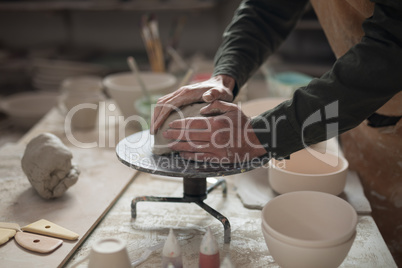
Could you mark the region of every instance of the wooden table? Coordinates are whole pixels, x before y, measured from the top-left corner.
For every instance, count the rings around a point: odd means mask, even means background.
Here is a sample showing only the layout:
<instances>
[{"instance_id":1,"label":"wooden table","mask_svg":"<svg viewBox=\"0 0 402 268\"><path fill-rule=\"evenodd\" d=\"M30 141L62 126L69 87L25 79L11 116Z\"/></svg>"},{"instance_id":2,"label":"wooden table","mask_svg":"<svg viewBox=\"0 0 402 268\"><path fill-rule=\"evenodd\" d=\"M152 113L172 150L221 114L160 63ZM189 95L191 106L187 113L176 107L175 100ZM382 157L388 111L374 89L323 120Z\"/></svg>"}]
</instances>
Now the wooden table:
<instances>
[{"instance_id":1,"label":"wooden table","mask_svg":"<svg viewBox=\"0 0 402 268\"><path fill-rule=\"evenodd\" d=\"M278 267L267 249L260 227L261 221L260 217L261 211L257 209L249 209L245 207L237 195L234 180L231 176L226 177L228 185L228 196L224 198L219 188L212 192L205 201L209 205L229 218L232 228L232 240L230 244L223 244L223 228L221 223L194 204L155 203L143 202L138 204L137 217L134 221L131 217L130 203L134 197L143 195L168 196L182 196L182 182L177 179L138 172L135 176L134 181L130 184L88 237L74 253L65 266L70 268L75 262L89 253L92 244L99 239L109 237L118 237L124 239L127 243L127 247L131 260L137 260L147 248L165 241L171 227L174 231L182 248L184 267L198 267L198 258L200 242L208 227L210 227L219 245L221 258L229 256L235 267ZM397 267L371 216L366 213L360 213L357 229L357 236L350 252L341 267ZM36 128L23 138L19 143L24 144L39 132L48 131L56 134L62 129L59 125L64 122L52 111ZM161 267L161 249L155 252L142 264L137 267ZM116 135L106 129L104 138L95 140L104 144L104 150L112 150L112 145L117 139ZM95 142L93 135L83 134L75 137L81 141ZM78 267L86 267L85 263ZM101 192L98 197L103 197Z\"/></svg>"},{"instance_id":2,"label":"wooden table","mask_svg":"<svg viewBox=\"0 0 402 268\"><path fill-rule=\"evenodd\" d=\"M139 258L146 248L165 241L170 227L174 230L183 251L183 257L184 267L198 267L198 254L201 240L206 231L207 227L211 228L220 248L221 259L228 255L235 267L278 267L268 251L261 230L260 210L253 210L245 208L236 194L232 178L227 177L228 189L228 195L224 199L219 189L210 194L205 202L229 218L232 226L232 240L230 245L223 243L223 229L222 224L194 204L142 203L138 204L138 214L137 219L133 220L130 215L130 204L133 197L146 194L159 195L180 196L182 192L181 182L170 178L142 173L139 173L133 182L87 240L76 253L66 267L70 267L78 259L88 254L92 243L99 239L109 237L118 237L127 241L127 249L132 260ZM357 230L357 236L350 252L341 267L397 267L371 216L367 215L360 215ZM138 267L159 267L161 263L161 249L151 255L148 260Z\"/></svg>"},{"instance_id":3,"label":"wooden table","mask_svg":"<svg viewBox=\"0 0 402 268\"><path fill-rule=\"evenodd\" d=\"M61 267L81 244L111 207L133 179L136 171L120 164L116 159L114 148L117 136L116 121L108 121L109 117L119 116L105 109L100 114L100 119L97 127L89 130L74 130L70 133L69 128L64 126L64 116L56 107L48 114L41 121L16 143L10 143L0 148L0 187L1 193L0 222L13 222L23 226L41 219L46 219L73 231L80 235L77 241L64 241L63 245L54 252L46 255L31 252L23 249L13 239L0 247L0 267L50 267ZM60 138L72 152L73 156L72 161L77 164L81 172L77 183L70 188L62 197L54 200L46 200L41 198L31 186L21 168L21 158L24 152L26 144L33 138L44 132L51 132Z\"/></svg>"}]
</instances>

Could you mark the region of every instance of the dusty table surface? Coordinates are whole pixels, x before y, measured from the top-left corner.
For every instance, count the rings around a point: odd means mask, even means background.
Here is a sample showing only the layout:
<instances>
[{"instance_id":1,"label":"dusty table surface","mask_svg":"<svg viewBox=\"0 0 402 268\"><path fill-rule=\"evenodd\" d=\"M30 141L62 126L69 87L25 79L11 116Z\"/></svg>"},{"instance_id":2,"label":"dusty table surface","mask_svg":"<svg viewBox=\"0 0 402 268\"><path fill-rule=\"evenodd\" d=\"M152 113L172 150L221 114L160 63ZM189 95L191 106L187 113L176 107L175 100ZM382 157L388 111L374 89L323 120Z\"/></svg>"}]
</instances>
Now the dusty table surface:
<instances>
[{"instance_id":1,"label":"dusty table surface","mask_svg":"<svg viewBox=\"0 0 402 268\"><path fill-rule=\"evenodd\" d=\"M129 254L132 261L138 259L147 248L165 242L170 228L174 230L175 234L179 241L182 250L184 267L198 267L198 257L201 240L208 227L210 227L219 245L221 262L225 256L229 256L235 267L278 267L267 249L261 230L261 210L246 209L236 194L234 183L230 176L226 178L228 185L228 194L225 199L220 188L214 190L205 201L209 205L228 217L232 228L232 240L230 244L223 244L223 227L221 223L194 204L182 204L142 202L138 204L136 219L131 219L130 208L132 198L143 195L166 196L182 196L182 184L180 180L171 178L143 173L139 173L133 182L98 226L91 235L77 251L66 267L71 267L75 262L88 254L93 243L99 239L110 237L118 237L126 241ZM371 216L361 215L358 222L356 238L348 256L340 267L397 267L381 236ZM137 267L161 267L161 248ZM85 263L77 267L86 267Z\"/></svg>"},{"instance_id":2,"label":"dusty table surface","mask_svg":"<svg viewBox=\"0 0 402 268\"><path fill-rule=\"evenodd\" d=\"M210 227L220 247L220 257L229 256L235 267L278 267L268 251L261 230L261 211L257 209L247 209L242 203L237 194L232 176L227 177L228 189L227 197L223 198L220 188L213 191L204 202L220 212L229 219L232 229L232 240L230 244L223 244L223 225L195 204L156 203L142 202L138 204L137 219L131 219L131 202L134 197L146 195L181 197L183 192L181 179L175 179L142 173L138 173L136 177L106 215L68 261L65 267L71 267L79 259L88 255L92 244L99 239L109 237L120 237L126 241L131 260L137 260L147 248L164 242L171 227L173 228L182 248L184 267L198 267L198 258L200 242L208 227ZM341 267L397 267L371 216L361 214L357 229L357 236L350 252ZM73 145L66 135L63 126L63 119L57 111L53 110L34 128L20 140L19 144L25 144L33 137L42 132L51 132L59 136L66 143ZM98 147L113 150L119 139L119 135L127 136L115 129L110 130L102 121L100 126L105 127L99 136L96 131L77 132L74 136L73 142L91 143L96 142ZM142 264L137 267L156 267L161 266L161 248L155 252ZM110 112L105 105L105 119L109 118ZM86 267L85 263L78 267Z\"/></svg>"},{"instance_id":3,"label":"dusty table surface","mask_svg":"<svg viewBox=\"0 0 402 268\"><path fill-rule=\"evenodd\" d=\"M11 240L0 248L0 267L32 267L33 262L36 266L45 267L61 267L64 263L74 252L115 202L117 198L132 180L136 171L120 164L117 160L114 149L119 132L115 120L107 121L119 115L107 110L101 114L97 127L90 130L74 130L69 134L69 129L64 126L64 117L56 107L50 112L15 144L9 143L0 147L0 187L2 206L0 206L0 221L17 223L23 226L43 218L51 221L79 234L80 238L76 241L64 241L63 245L54 252L46 255L33 253L22 249L16 244L15 240ZM33 190L21 168L21 158L25 149L25 145L34 137L43 132L51 132L57 136L69 147L73 154L73 162L77 163L81 171L78 182L74 185L60 198L53 200L44 200Z\"/></svg>"}]
</instances>

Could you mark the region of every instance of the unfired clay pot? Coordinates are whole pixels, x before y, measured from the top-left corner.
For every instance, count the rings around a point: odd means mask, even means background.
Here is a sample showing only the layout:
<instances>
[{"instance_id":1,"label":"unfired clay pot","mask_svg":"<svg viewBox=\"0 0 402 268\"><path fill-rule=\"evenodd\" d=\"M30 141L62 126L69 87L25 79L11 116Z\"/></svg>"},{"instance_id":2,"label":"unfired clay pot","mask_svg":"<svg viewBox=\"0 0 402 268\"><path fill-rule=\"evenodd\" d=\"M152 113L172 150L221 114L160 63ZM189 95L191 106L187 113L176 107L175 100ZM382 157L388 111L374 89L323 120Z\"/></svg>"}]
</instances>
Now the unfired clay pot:
<instances>
[{"instance_id":1,"label":"unfired clay pot","mask_svg":"<svg viewBox=\"0 0 402 268\"><path fill-rule=\"evenodd\" d=\"M299 191L297 192L287 193L274 198L265 205L262 211L262 231L271 255L281 267L338 267L342 262L351 248L356 234L357 214L354 208L344 200L336 196L330 194L313 191Z\"/></svg>"},{"instance_id":2,"label":"unfired clay pot","mask_svg":"<svg viewBox=\"0 0 402 268\"><path fill-rule=\"evenodd\" d=\"M327 152L323 154L317 152L313 156L306 148L290 155L290 159L280 161L272 159L269 171L269 183L273 190L280 194L296 191L318 191L338 195L343 192L345 186L348 167L348 161L342 156Z\"/></svg>"},{"instance_id":3,"label":"unfired clay pot","mask_svg":"<svg viewBox=\"0 0 402 268\"><path fill-rule=\"evenodd\" d=\"M271 254L275 261L280 267L287 268L309 268L313 267L318 268L334 268L340 266L343 261L346 257L355 239L356 233L354 233L352 237L344 243L329 247L315 248L303 247L292 245L275 238L267 232L263 231L264 238Z\"/></svg>"}]
</instances>

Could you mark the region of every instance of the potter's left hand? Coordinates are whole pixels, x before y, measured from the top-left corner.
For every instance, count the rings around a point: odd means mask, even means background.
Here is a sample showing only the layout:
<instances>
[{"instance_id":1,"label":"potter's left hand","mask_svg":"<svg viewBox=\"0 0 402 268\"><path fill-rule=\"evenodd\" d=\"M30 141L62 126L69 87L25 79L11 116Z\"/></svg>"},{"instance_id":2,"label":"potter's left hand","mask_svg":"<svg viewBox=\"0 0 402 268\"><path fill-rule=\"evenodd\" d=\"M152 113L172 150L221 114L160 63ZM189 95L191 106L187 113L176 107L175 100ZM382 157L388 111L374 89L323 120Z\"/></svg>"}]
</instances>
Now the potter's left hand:
<instances>
[{"instance_id":1,"label":"potter's left hand","mask_svg":"<svg viewBox=\"0 0 402 268\"><path fill-rule=\"evenodd\" d=\"M201 115L206 117L196 117L176 120L168 124L170 128L163 133L164 138L175 140L170 147L175 151L179 152L181 157L196 161L223 162L230 163L247 161L253 158L261 156L267 153L259 141L250 123L250 118L244 115L238 106L234 104L217 100L200 110Z\"/></svg>"}]
</instances>

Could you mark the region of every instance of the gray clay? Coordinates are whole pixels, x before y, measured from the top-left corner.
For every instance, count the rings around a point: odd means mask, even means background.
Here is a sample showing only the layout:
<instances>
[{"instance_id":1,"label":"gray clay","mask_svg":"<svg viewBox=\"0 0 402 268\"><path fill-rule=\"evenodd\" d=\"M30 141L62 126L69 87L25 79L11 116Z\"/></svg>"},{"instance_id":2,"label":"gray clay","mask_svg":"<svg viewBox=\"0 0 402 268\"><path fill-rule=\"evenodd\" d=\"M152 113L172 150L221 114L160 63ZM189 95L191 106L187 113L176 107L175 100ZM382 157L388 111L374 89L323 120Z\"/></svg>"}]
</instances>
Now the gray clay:
<instances>
[{"instance_id":1,"label":"gray clay","mask_svg":"<svg viewBox=\"0 0 402 268\"><path fill-rule=\"evenodd\" d=\"M173 111L159 129L154 137L154 146L151 153L159 155L168 154L173 151L167 146L171 141L164 138L162 133L169 128L169 123L175 120L182 119L190 117L203 117L200 114L200 109L204 107L210 103L193 103L195 104L188 105L180 108L179 112L177 111Z\"/></svg>"},{"instance_id":2,"label":"gray clay","mask_svg":"<svg viewBox=\"0 0 402 268\"><path fill-rule=\"evenodd\" d=\"M26 147L21 163L23 170L31 184L40 196L46 199L56 198L62 196L67 189L76 183L80 172L76 166L72 164L71 160L73 156L71 152L62 142L59 138L52 134L48 133L43 133L31 140Z\"/></svg>"}]
</instances>

